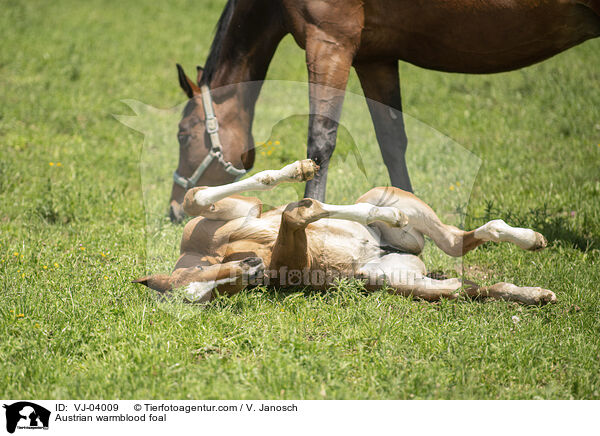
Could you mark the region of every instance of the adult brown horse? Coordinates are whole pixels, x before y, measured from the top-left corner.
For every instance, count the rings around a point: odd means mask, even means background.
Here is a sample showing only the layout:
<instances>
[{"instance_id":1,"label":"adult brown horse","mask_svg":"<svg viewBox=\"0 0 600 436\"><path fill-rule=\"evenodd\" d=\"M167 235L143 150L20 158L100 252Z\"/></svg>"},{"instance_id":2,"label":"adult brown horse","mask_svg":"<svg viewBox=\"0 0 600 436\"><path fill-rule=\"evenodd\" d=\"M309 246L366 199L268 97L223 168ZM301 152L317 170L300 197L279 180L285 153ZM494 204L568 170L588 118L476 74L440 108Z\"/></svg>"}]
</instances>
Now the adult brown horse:
<instances>
[{"instance_id":1,"label":"adult brown horse","mask_svg":"<svg viewBox=\"0 0 600 436\"><path fill-rule=\"evenodd\" d=\"M186 189L195 186L228 183L253 166L254 146L251 130L255 104L269 64L280 41L286 34L291 33L299 46L305 49L309 80L310 115L307 148L307 157L317 162L321 169L318 175L306 185L305 196L324 201L328 163L335 147L338 124L350 68L355 68L367 99L384 104L368 103L380 148L393 186L410 191L411 186L404 158L407 142L402 113L397 60L402 60L433 70L468 73L493 73L517 69L543 60L582 42L600 35L600 0L245 0L229 0L220 18L204 71L200 67L196 83L189 79L179 66L180 84L190 99L180 124L180 156L171 198L171 218L178 221L183 215L181 205ZM254 86L235 85L257 80ZM209 90L228 89L220 94Z\"/></svg>"}]
</instances>

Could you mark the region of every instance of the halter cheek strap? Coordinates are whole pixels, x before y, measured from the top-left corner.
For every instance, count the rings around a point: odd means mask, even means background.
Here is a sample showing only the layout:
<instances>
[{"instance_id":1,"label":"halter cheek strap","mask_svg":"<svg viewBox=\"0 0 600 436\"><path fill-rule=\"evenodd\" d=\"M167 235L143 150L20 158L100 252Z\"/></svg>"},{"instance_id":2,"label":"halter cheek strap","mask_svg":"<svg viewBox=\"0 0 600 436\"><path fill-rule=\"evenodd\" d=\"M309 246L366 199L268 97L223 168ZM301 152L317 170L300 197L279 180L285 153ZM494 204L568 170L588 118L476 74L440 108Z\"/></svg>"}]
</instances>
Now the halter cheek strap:
<instances>
[{"instance_id":1,"label":"halter cheek strap","mask_svg":"<svg viewBox=\"0 0 600 436\"><path fill-rule=\"evenodd\" d=\"M175 171L173 175L173 179L175 183L187 190L195 186L197 182L204 173L211 163L215 160L220 164L227 173L233 175L236 181L248 172L244 169L238 169L232 163L225 160L222 151L222 146L218 132L219 130L219 124L214 112L213 103L209 87L205 84L201 86L201 94L205 117L205 124L206 130L209 136L211 148L209 152L194 172L191 177L187 178L180 175Z\"/></svg>"}]
</instances>

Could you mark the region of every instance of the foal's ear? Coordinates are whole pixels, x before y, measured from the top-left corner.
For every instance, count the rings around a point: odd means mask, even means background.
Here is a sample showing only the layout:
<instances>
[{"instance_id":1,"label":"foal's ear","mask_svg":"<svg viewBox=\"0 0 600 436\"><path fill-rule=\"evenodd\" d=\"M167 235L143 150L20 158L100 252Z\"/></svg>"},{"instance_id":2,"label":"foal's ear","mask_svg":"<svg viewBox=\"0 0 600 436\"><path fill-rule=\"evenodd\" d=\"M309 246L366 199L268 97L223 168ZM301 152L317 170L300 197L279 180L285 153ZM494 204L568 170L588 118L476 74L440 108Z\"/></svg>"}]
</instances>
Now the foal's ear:
<instances>
[{"instance_id":1,"label":"foal's ear","mask_svg":"<svg viewBox=\"0 0 600 436\"><path fill-rule=\"evenodd\" d=\"M176 64L178 72L178 76L180 85L183 90L190 99L195 95L199 94L200 90L198 86L192 81L188 78L180 64Z\"/></svg>"},{"instance_id":2,"label":"foal's ear","mask_svg":"<svg viewBox=\"0 0 600 436\"><path fill-rule=\"evenodd\" d=\"M202 66L198 66L196 67L197 71L197 79L196 83L199 84L201 83L202 76L204 71L204 69Z\"/></svg>"}]
</instances>

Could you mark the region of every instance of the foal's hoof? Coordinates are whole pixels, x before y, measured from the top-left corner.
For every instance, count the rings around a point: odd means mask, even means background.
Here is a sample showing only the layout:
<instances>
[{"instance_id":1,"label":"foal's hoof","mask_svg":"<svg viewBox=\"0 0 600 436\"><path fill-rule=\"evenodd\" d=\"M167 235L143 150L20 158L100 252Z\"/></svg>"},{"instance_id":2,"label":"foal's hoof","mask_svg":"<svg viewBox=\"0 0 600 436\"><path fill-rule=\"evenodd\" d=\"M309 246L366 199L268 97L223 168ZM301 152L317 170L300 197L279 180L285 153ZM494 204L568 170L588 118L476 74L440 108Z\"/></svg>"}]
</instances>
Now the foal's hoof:
<instances>
[{"instance_id":1,"label":"foal's hoof","mask_svg":"<svg viewBox=\"0 0 600 436\"><path fill-rule=\"evenodd\" d=\"M553 304L557 302L557 298L555 294L551 291L540 287L535 287L533 288L525 288L527 289L531 289L531 296L533 300L532 304L544 305L549 303Z\"/></svg>"},{"instance_id":2,"label":"foal's hoof","mask_svg":"<svg viewBox=\"0 0 600 436\"><path fill-rule=\"evenodd\" d=\"M320 167L311 159L305 159L297 162L299 163L298 173L295 179L301 182L307 181L313 179Z\"/></svg>"},{"instance_id":3,"label":"foal's hoof","mask_svg":"<svg viewBox=\"0 0 600 436\"><path fill-rule=\"evenodd\" d=\"M395 223L392 225L395 227L402 228L407 226L409 222L408 218L404 213L399 210L397 210L397 219Z\"/></svg>"},{"instance_id":4,"label":"foal's hoof","mask_svg":"<svg viewBox=\"0 0 600 436\"><path fill-rule=\"evenodd\" d=\"M556 295L552 291L539 287L517 287L512 284L512 289L517 292L513 293L517 297L516 300L528 305L544 305L550 303L556 303L557 299Z\"/></svg>"},{"instance_id":5,"label":"foal's hoof","mask_svg":"<svg viewBox=\"0 0 600 436\"><path fill-rule=\"evenodd\" d=\"M547 241L543 235L537 232L535 232L535 237L536 239L534 244L530 249L529 247L529 251L537 251L545 249L547 246Z\"/></svg>"},{"instance_id":6,"label":"foal's hoof","mask_svg":"<svg viewBox=\"0 0 600 436\"><path fill-rule=\"evenodd\" d=\"M251 257L245 259L240 262L240 265L243 271L243 276L246 283L259 284L258 282L264 277L264 273L265 267L263 260L259 257Z\"/></svg>"},{"instance_id":7,"label":"foal's hoof","mask_svg":"<svg viewBox=\"0 0 600 436\"><path fill-rule=\"evenodd\" d=\"M545 289L541 289L543 295L542 300L542 304L551 303L553 304L557 302L557 298L554 292Z\"/></svg>"}]
</instances>

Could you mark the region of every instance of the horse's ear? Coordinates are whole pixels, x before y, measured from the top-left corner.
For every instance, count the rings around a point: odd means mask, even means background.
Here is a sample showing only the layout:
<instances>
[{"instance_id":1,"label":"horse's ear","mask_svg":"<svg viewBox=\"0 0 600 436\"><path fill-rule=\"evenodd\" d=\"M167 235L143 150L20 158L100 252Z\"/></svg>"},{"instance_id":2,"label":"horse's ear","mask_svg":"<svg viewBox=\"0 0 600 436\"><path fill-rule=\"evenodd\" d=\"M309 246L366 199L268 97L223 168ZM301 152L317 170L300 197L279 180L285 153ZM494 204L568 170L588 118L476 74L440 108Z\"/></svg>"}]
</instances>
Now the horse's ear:
<instances>
[{"instance_id":1,"label":"horse's ear","mask_svg":"<svg viewBox=\"0 0 600 436\"><path fill-rule=\"evenodd\" d=\"M199 87L192 81L188 78L180 64L176 64L177 66L179 82L181 87L188 97L191 98L195 95L200 93Z\"/></svg>"},{"instance_id":2,"label":"horse's ear","mask_svg":"<svg viewBox=\"0 0 600 436\"><path fill-rule=\"evenodd\" d=\"M204 69L202 66L198 66L196 67L197 71L197 79L196 83L199 84L201 83L202 76L204 71Z\"/></svg>"}]
</instances>

